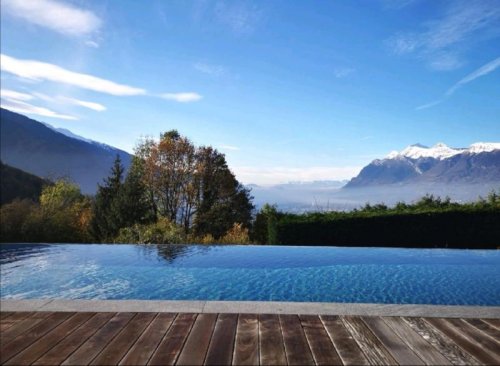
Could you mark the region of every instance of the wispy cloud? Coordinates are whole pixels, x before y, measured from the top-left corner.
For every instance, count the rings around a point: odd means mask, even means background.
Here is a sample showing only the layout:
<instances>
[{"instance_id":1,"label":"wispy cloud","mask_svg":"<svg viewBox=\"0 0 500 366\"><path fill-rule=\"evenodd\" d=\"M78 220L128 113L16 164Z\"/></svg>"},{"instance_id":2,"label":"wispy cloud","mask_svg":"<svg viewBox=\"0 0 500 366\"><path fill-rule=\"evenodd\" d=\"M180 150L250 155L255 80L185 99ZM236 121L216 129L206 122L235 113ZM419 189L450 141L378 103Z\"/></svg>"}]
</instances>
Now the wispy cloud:
<instances>
[{"instance_id":1,"label":"wispy cloud","mask_svg":"<svg viewBox=\"0 0 500 366\"><path fill-rule=\"evenodd\" d=\"M85 36L97 31L101 27L102 21L91 11L79 8L71 4L61 2L52 0L2 0L2 8L7 14L39 26L44 27L65 35L74 36Z\"/></svg>"},{"instance_id":2,"label":"wispy cloud","mask_svg":"<svg viewBox=\"0 0 500 366\"><path fill-rule=\"evenodd\" d=\"M494 60L484 65L473 72L466 76L456 83L446 91L445 95L441 99L416 107L416 110L426 109L432 107L441 103L447 98L457 91L456 90L480 77L484 76L494 71L500 67L500 56Z\"/></svg>"},{"instance_id":3,"label":"wispy cloud","mask_svg":"<svg viewBox=\"0 0 500 366\"><path fill-rule=\"evenodd\" d=\"M228 72L227 71L223 66L217 65L213 65L201 62L198 62L193 64L194 69L202 73L212 76L219 77L224 75Z\"/></svg>"},{"instance_id":4,"label":"wispy cloud","mask_svg":"<svg viewBox=\"0 0 500 366\"><path fill-rule=\"evenodd\" d=\"M480 35L484 37L498 37L500 33L500 7L496 0L483 0L448 2L446 10L442 17L422 24L420 31L398 33L387 41L393 52L400 55L411 54L425 61L430 68L443 71L456 69L465 64L464 53L473 39Z\"/></svg>"},{"instance_id":5,"label":"wispy cloud","mask_svg":"<svg viewBox=\"0 0 500 366\"><path fill-rule=\"evenodd\" d=\"M8 99L18 100L23 101L28 101L33 99L34 98L32 95L7 89L2 89L1 88L0 93L1 98Z\"/></svg>"},{"instance_id":6,"label":"wispy cloud","mask_svg":"<svg viewBox=\"0 0 500 366\"><path fill-rule=\"evenodd\" d=\"M143 89L116 83L112 81L86 74L73 72L53 64L31 60L26 60L18 59L2 54L0 55L0 66L2 71L10 73L22 78L38 81L42 80L56 82L70 85L85 89L113 95L120 96L141 95L147 92Z\"/></svg>"},{"instance_id":7,"label":"wispy cloud","mask_svg":"<svg viewBox=\"0 0 500 366\"><path fill-rule=\"evenodd\" d=\"M223 150L227 150L236 151L240 150L240 148L232 145L220 145L219 148Z\"/></svg>"},{"instance_id":8,"label":"wispy cloud","mask_svg":"<svg viewBox=\"0 0 500 366\"><path fill-rule=\"evenodd\" d=\"M2 108L5 108L18 113L34 115L61 119L72 120L76 120L77 117L69 115L57 113L47 108L37 106L18 100L6 99L2 98L0 104Z\"/></svg>"},{"instance_id":9,"label":"wispy cloud","mask_svg":"<svg viewBox=\"0 0 500 366\"><path fill-rule=\"evenodd\" d=\"M262 18L262 12L255 4L242 2L228 1L218 1L215 6L214 10L216 19L221 23L227 26L235 33L241 35L248 35L254 32L258 24Z\"/></svg>"},{"instance_id":10,"label":"wispy cloud","mask_svg":"<svg viewBox=\"0 0 500 366\"><path fill-rule=\"evenodd\" d=\"M500 56L498 58L484 65L459 81L448 90L445 95L448 96L452 95L455 91L464 85L471 82L480 77L488 74L500 67Z\"/></svg>"},{"instance_id":11,"label":"wispy cloud","mask_svg":"<svg viewBox=\"0 0 500 366\"><path fill-rule=\"evenodd\" d=\"M173 101L183 103L193 102L201 100L203 98L200 94L193 92L183 92L179 93L165 93L160 95L160 97L164 99Z\"/></svg>"},{"instance_id":12,"label":"wispy cloud","mask_svg":"<svg viewBox=\"0 0 500 366\"><path fill-rule=\"evenodd\" d=\"M303 168L273 167L264 168L258 167L241 166L234 168L234 172L239 180L246 184L254 183L263 185L285 183L292 181L304 181L327 180L337 180L350 179L358 174L362 167L336 167L320 166Z\"/></svg>"},{"instance_id":13,"label":"wispy cloud","mask_svg":"<svg viewBox=\"0 0 500 366\"><path fill-rule=\"evenodd\" d=\"M355 69L353 68L336 68L333 73L336 78L343 78L347 77L355 72Z\"/></svg>"},{"instance_id":14,"label":"wispy cloud","mask_svg":"<svg viewBox=\"0 0 500 366\"><path fill-rule=\"evenodd\" d=\"M72 98L61 96L60 95L59 99L64 102L78 106L79 106L100 112L106 110L105 106L101 104L93 102L80 100Z\"/></svg>"}]
</instances>

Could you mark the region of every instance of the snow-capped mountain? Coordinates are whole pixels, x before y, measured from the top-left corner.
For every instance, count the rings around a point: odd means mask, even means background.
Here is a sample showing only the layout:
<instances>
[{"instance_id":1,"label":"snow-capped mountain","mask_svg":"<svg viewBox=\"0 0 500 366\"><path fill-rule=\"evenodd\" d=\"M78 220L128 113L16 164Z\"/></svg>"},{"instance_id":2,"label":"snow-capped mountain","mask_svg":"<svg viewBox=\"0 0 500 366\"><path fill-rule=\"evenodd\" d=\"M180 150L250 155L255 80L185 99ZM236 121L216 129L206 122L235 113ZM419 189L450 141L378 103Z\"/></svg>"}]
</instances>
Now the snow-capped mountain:
<instances>
[{"instance_id":1,"label":"snow-capped mountain","mask_svg":"<svg viewBox=\"0 0 500 366\"><path fill-rule=\"evenodd\" d=\"M438 143L432 147L428 147L420 144L411 145L402 150L401 152L393 151L387 155L385 159L392 159L400 157L404 157L412 159L427 158L432 158L440 160L449 158L462 153L467 153L475 154L485 152L490 152L496 150L500 150L500 143L489 143L480 142L471 144L469 148L452 148L443 143Z\"/></svg>"},{"instance_id":2,"label":"snow-capped mountain","mask_svg":"<svg viewBox=\"0 0 500 366\"><path fill-rule=\"evenodd\" d=\"M393 151L384 158L375 160L361 170L358 176L352 179L346 186L347 188L354 187L362 187L391 184L405 184L426 182L439 183L469 183L500 182L500 143L491 143L479 142L471 145L467 148L454 148L441 143L429 147L419 144L411 145L399 152Z\"/></svg>"}]
</instances>

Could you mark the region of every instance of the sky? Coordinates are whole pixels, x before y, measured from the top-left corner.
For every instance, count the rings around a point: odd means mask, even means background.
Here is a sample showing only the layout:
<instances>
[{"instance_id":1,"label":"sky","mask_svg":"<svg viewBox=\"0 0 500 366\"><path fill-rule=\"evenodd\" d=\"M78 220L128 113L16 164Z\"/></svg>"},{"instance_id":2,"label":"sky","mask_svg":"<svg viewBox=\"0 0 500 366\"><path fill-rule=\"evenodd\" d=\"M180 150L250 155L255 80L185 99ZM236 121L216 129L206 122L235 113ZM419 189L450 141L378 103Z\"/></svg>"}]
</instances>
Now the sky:
<instances>
[{"instance_id":1,"label":"sky","mask_svg":"<svg viewBox=\"0 0 500 366\"><path fill-rule=\"evenodd\" d=\"M225 154L230 167L242 183L272 184L293 181L337 180L350 178L371 161L415 143L431 146L441 141L453 147L466 147L475 142L500 142L500 5L498 0L371 0L299 1L277 0L260 1L116 0L1 0L1 106L75 133L131 152L142 138L175 128L198 145L212 145Z\"/></svg>"}]
</instances>

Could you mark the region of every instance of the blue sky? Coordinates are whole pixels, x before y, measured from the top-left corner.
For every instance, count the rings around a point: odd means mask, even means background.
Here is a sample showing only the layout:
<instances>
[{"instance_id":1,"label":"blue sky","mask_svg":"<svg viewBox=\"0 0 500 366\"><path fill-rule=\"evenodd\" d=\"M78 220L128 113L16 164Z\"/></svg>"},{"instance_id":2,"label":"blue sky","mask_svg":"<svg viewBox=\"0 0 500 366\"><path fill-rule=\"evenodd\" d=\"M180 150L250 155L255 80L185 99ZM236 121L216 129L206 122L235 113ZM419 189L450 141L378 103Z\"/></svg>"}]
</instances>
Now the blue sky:
<instances>
[{"instance_id":1,"label":"blue sky","mask_svg":"<svg viewBox=\"0 0 500 366\"><path fill-rule=\"evenodd\" d=\"M428 145L443 141L453 147L465 147L477 141L500 142L500 7L498 1L371 0L303 1L125 1L1 0L1 68L2 106L81 135L131 151L141 136L157 136L160 132L175 128L198 144L213 145L226 154L230 166L242 182L267 184L299 180L347 179L373 159L417 142Z\"/></svg>"}]
</instances>

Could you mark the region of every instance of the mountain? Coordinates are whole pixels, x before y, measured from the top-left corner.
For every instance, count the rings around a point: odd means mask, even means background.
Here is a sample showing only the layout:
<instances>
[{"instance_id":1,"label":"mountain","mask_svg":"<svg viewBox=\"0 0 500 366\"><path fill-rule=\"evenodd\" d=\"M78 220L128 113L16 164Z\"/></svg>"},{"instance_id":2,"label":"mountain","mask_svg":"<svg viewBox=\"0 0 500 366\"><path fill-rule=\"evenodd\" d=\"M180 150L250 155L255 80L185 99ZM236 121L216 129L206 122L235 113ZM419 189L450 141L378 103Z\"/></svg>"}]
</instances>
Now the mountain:
<instances>
[{"instance_id":1,"label":"mountain","mask_svg":"<svg viewBox=\"0 0 500 366\"><path fill-rule=\"evenodd\" d=\"M34 201L38 200L44 185L50 184L50 182L31 174L25 172L19 169L11 167L0 161L0 176L1 180L0 189L0 204L2 205L10 202L17 198L20 199L29 199Z\"/></svg>"},{"instance_id":2,"label":"mountain","mask_svg":"<svg viewBox=\"0 0 500 366\"><path fill-rule=\"evenodd\" d=\"M40 177L52 180L60 178L68 178L79 185L83 193L92 194L96 192L97 186L104 178L108 176L114 160L118 154L124 166L128 167L131 161L131 155L122 150L74 135L67 130L61 131L45 124L2 108L0 112L0 153L2 162L11 166Z\"/></svg>"},{"instance_id":3,"label":"mountain","mask_svg":"<svg viewBox=\"0 0 500 366\"><path fill-rule=\"evenodd\" d=\"M383 159L377 159L362 169L360 173L347 184L344 188L354 188L396 184L421 184L425 183L440 184L475 184L500 183L500 143L476 143L467 148L451 148L441 142L430 148L419 144L409 146L400 152L394 151Z\"/></svg>"}]
</instances>

